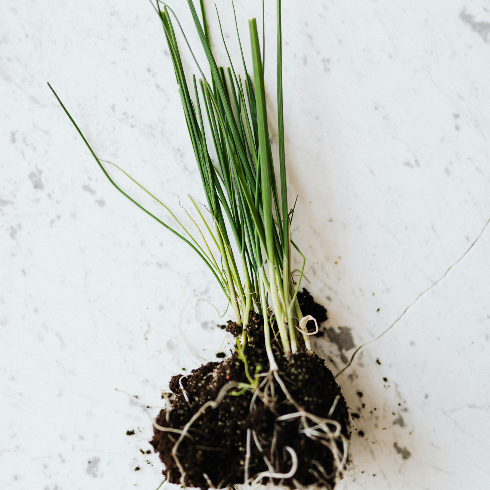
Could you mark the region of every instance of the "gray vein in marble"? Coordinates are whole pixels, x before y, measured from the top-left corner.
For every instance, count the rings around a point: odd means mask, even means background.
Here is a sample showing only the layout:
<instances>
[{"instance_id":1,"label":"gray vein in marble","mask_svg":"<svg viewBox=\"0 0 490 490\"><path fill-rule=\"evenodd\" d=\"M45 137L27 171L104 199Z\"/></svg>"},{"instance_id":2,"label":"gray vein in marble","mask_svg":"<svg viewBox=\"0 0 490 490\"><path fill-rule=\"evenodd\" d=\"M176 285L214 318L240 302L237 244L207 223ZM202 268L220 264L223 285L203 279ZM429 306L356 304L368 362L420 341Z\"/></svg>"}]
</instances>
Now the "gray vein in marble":
<instances>
[{"instance_id":1,"label":"gray vein in marble","mask_svg":"<svg viewBox=\"0 0 490 490\"><path fill-rule=\"evenodd\" d=\"M348 362L348 358L345 356L344 351L348 351L355 347L350 327L338 327L338 332L332 327L326 328L326 333L330 342L336 345L339 351L342 362L345 364Z\"/></svg>"},{"instance_id":2,"label":"gray vein in marble","mask_svg":"<svg viewBox=\"0 0 490 490\"><path fill-rule=\"evenodd\" d=\"M0 198L0 207L2 207L6 206L10 204L14 204L12 203L14 202Z\"/></svg>"},{"instance_id":3,"label":"gray vein in marble","mask_svg":"<svg viewBox=\"0 0 490 490\"><path fill-rule=\"evenodd\" d=\"M31 172L29 175L29 180L30 180L32 184L34 189L42 191L44 190L44 185L42 181L42 172L43 171L36 167L36 171Z\"/></svg>"},{"instance_id":4,"label":"gray vein in marble","mask_svg":"<svg viewBox=\"0 0 490 490\"><path fill-rule=\"evenodd\" d=\"M474 15L467 13L467 9L465 6L460 13L460 17L463 22L470 26L473 31L480 35L485 42L489 42L490 28L490 23L482 21L476 21Z\"/></svg>"},{"instance_id":5,"label":"gray vein in marble","mask_svg":"<svg viewBox=\"0 0 490 490\"><path fill-rule=\"evenodd\" d=\"M488 445L486 440L482 440L481 438L470 432L464 427L453 417L448 414L451 412L446 411L441 408L440 407L440 412L449 420L455 425L460 432L471 439L474 439L478 441L482 445L480 446L486 449L486 450L490 450L490 445Z\"/></svg>"},{"instance_id":6,"label":"gray vein in marble","mask_svg":"<svg viewBox=\"0 0 490 490\"><path fill-rule=\"evenodd\" d=\"M411 456L411 454L409 450L405 447L400 447L395 441L394 445L393 445L397 453L400 454L403 460L409 459Z\"/></svg>"},{"instance_id":7,"label":"gray vein in marble","mask_svg":"<svg viewBox=\"0 0 490 490\"><path fill-rule=\"evenodd\" d=\"M94 457L89 461L85 472L94 478L96 478L99 476L98 473L98 466L100 461L100 457Z\"/></svg>"},{"instance_id":8,"label":"gray vein in marble","mask_svg":"<svg viewBox=\"0 0 490 490\"><path fill-rule=\"evenodd\" d=\"M82 187L83 190L91 194L91 195L95 195L96 193L96 191L91 188L88 184L84 184Z\"/></svg>"},{"instance_id":9,"label":"gray vein in marble","mask_svg":"<svg viewBox=\"0 0 490 490\"><path fill-rule=\"evenodd\" d=\"M393 421L392 425L398 425L403 428L404 426L405 428L405 422L401 414Z\"/></svg>"}]
</instances>

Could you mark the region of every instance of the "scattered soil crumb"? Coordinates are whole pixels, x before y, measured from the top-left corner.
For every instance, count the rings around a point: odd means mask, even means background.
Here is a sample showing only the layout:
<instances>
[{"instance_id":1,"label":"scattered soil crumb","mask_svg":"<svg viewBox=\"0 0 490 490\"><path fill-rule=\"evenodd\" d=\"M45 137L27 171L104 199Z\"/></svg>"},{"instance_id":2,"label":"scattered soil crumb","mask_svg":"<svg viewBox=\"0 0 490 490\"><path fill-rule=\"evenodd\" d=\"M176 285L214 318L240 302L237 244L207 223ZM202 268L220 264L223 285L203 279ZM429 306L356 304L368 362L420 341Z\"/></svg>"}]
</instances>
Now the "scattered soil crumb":
<instances>
[{"instance_id":1,"label":"scattered soil crumb","mask_svg":"<svg viewBox=\"0 0 490 490\"><path fill-rule=\"evenodd\" d=\"M230 319L225 327L225 330L230 333L235 337L239 337L242 333L243 328L239 325L231 320Z\"/></svg>"},{"instance_id":2,"label":"scattered soil crumb","mask_svg":"<svg viewBox=\"0 0 490 490\"><path fill-rule=\"evenodd\" d=\"M128 430L126 433L127 436L130 436L135 434L135 431L133 430Z\"/></svg>"}]
</instances>

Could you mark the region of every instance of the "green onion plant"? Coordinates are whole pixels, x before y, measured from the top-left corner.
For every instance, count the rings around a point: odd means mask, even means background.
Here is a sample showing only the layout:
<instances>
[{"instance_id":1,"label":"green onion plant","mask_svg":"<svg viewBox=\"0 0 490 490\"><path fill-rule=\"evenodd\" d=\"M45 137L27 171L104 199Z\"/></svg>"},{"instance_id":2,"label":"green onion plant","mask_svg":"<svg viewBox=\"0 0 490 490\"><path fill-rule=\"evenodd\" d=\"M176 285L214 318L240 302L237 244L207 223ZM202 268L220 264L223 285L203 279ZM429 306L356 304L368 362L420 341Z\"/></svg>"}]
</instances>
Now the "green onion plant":
<instances>
[{"instance_id":1,"label":"green onion plant","mask_svg":"<svg viewBox=\"0 0 490 490\"><path fill-rule=\"evenodd\" d=\"M187 1L211 74L206 77L197 63L199 74L188 81L185 75L176 31L183 31L177 18L169 6L159 0L154 7L159 17L169 49L185 119L206 198L206 206L191 200L199 218L193 221L193 228L186 227L161 201L139 184L149 195L169 211L176 224L170 225L151 213L117 185L80 130L73 118L51 86L52 91L106 177L128 199L163 226L180 238L198 254L213 274L233 310L236 323L244 328L237 347L241 353L247 342L246 328L253 310L263 315L265 343L271 372L278 369L271 346L276 336L285 356L304 350L310 350L310 341L297 296L304 270L305 258L291 238L291 224L293 212L288 203L283 107L281 0L277 0L277 121L279 150L278 175L273 161L264 80L264 56L260 45L256 19L249 20L250 41L253 66L251 74L246 64L238 28L237 33L241 54L242 75L238 72L231 59L220 24L220 28L230 67L218 66L212 48L204 1L200 0L200 18L192 0ZM302 258L299 280L293 281L291 264L293 249ZM211 145L214 149L215 159L211 159Z\"/></svg>"}]
</instances>

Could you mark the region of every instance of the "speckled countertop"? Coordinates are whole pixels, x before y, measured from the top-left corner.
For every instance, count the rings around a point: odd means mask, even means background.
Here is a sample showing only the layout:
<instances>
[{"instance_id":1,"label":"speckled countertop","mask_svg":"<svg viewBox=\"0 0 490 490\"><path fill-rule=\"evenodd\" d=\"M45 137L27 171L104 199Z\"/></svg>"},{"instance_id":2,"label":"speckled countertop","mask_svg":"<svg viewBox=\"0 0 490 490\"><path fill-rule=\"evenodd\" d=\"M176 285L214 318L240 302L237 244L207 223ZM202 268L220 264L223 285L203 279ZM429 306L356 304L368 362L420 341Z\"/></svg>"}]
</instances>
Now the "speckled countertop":
<instances>
[{"instance_id":1,"label":"speckled countertop","mask_svg":"<svg viewBox=\"0 0 490 490\"><path fill-rule=\"evenodd\" d=\"M325 336L314 344L335 374L344 367L357 348L387 332L358 352L351 366L337 378L356 417L352 445L352 468L338 489L377 489L484 490L490 488L490 339L490 227L484 228L490 217L490 3L451 0L428 2L297 0L284 3L285 106L287 151L291 196L299 195L293 233L308 258L307 288L330 312ZM171 374L189 370L229 347L230 338L215 326L225 305L209 273L188 248L125 200L108 184L46 86L48 80L56 89L100 157L118 164L175 209L189 204L187 193L200 200L202 193L161 28L148 1L2 1L0 5L0 130L1 152L0 207L0 415L0 488L8 490L156 489L162 481L160 463L150 450L151 419L162 403L159 397ZM260 2L236 0L237 15L246 34L246 19L260 12ZM184 24L192 29L185 2L173 2ZM145 197L122 176L113 172L119 183L146 203ZM217 2L225 25L230 21L230 3ZM274 62L268 61L269 92L274 95ZM232 27L224 29L233 53L237 52ZM267 20L273 24L273 2L267 2Z\"/></svg>"}]
</instances>

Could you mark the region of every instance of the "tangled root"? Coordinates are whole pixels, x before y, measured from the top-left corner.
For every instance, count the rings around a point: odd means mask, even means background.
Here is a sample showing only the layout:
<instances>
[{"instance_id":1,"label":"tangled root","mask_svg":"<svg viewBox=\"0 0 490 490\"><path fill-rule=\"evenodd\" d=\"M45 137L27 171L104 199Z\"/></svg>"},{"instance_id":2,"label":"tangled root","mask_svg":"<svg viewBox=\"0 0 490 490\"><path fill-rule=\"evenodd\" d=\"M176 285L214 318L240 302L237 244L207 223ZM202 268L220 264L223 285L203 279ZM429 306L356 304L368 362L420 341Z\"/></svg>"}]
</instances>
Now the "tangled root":
<instances>
[{"instance_id":1,"label":"tangled root","mask_svg":"<svg viewBox=\"0 0 490 490\"><path fill-rule=\"evenodd\" d=\"M347 407L333 376L317 355L304 352L296 354L287 359L277 350L278 371L264 371L261 366L268 366L265 348L257 346L246 350L249 373L256 373L256 383L252 386L246 375L243 363L236 354L224 361L204 365L172 385L175 392L171 401L172 408L161 412L154 424L155 432L152 444L165 465L164 475L170 483L203 488L221 488L236 484L274 483L300 489L313 484L320 484L328 488L333 488L345 469L348 458L348 441L349 435Z\"/></svg>"}]
</instances>

